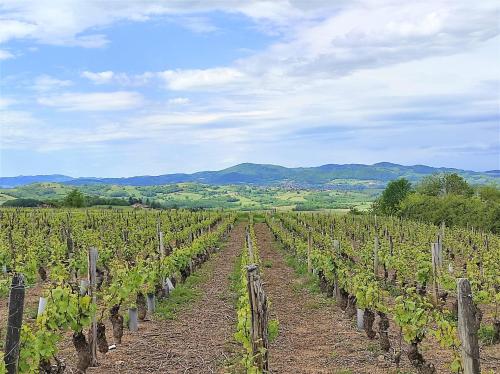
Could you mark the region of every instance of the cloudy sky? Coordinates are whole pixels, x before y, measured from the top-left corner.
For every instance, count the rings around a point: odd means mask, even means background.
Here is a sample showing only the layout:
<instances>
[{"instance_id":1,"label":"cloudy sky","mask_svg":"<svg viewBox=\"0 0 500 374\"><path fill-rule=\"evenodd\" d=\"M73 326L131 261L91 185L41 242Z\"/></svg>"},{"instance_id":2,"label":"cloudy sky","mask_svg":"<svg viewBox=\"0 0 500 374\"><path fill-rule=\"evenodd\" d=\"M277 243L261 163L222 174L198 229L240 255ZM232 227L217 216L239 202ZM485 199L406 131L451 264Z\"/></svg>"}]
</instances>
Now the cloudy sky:
<instances>
[{"instance_id":1,"label":"cloudy sky","mask_svg":"<svg viewBox=\"0 0 500 374\"><path fill-rule=\"evenodd\" d=\"M381 161L456 167L477 170L500 169L500 17L498 1L296 0L283 1L189 0L178 1L0 0L0 176L59 173L75 176L124 176L220 169L241 162L273 163L288 166L311 166L329 163L373 163Z\"/></svg>"}]
</instances>

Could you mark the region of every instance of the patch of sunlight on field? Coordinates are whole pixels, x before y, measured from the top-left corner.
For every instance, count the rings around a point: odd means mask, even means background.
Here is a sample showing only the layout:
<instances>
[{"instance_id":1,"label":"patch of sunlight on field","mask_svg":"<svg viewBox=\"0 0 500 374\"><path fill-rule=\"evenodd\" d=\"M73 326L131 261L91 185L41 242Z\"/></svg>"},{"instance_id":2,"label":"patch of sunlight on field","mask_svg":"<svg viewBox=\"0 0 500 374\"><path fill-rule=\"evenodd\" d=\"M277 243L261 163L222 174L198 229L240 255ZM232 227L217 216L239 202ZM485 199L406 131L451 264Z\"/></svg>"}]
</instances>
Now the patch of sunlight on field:
<instances>
[{"instance_id":1,"label":"patch of sunlight on field","mask_svg":"<svg viewBox=\"0 0 500 374\"><path fill-rule=\"evenodd\" d=\"M10 200L16 199L15 198L15 197L3 194L0 193L0 204L2 204L7 201Z\"/></svg>"},{"instance_id":2,"label":"patch of sunlight on field","mask_svg":"<svg viewBox=\"0 0 500 374\"><path fill-rule=\"evenodd\" d=\"M305 197L308 193L309 192L302 191L298 193L290 191L291 192L287 192L279 193L278 192L277 199L282 200L296 202L304 202L306 201Z\"/></svg>"},{"instance_id":3,"label":"patch of sunlight on field","mask_svg":"<svg viewBox=\"0 0 500 374\"><path fill-rule=\"evenodd\" d=\"M173 196L177 197L176 198L192 200L198 200L202 198L202 195L197 193L190 192L186 192L182 191L183 192L176 192L169 195Z\"/></svg>"}]
</instances>

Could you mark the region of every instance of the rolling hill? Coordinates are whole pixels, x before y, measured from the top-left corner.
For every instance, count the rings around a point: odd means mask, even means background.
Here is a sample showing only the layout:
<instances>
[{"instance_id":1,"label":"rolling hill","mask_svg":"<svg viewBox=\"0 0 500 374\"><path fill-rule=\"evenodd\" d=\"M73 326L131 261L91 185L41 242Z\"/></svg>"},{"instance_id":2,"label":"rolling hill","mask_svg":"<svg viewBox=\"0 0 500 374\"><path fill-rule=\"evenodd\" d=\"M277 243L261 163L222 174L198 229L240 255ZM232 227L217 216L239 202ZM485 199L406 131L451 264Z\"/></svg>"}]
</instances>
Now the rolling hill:
<instances>
[{"instance_id":1,"label":"rolling hill","mask_svg":"<svg viewBox=\"0 0 500 374\"><path fill-rule=\"evenodd\" d=\"M32 176L0 177L0 188L11 188L36 183L55 182L74 186L100 184L107 184L127 186L147 186L189 182L213 185L233 185L246 184L260 186L274 186L281 185L311 188L333 188L341 186L350 185L366 188L381 188L389 181L397 178L404 177L414 182L434 173L453 172L460 174L470 182L478 184L491 183L500 184L500 173L496 170L481 172L449 168L438 168L422 165L407 166L386 162L382 162L371 165L357 164L329 164L316 167L307 167L289 168L281 166L265 164L242 163L219 171L203 171L190 174L179 173L154 176L139 176L120 178L100 178L90 177L74 178L63 175L40 175Z\"/></svg>"}]
</instances>

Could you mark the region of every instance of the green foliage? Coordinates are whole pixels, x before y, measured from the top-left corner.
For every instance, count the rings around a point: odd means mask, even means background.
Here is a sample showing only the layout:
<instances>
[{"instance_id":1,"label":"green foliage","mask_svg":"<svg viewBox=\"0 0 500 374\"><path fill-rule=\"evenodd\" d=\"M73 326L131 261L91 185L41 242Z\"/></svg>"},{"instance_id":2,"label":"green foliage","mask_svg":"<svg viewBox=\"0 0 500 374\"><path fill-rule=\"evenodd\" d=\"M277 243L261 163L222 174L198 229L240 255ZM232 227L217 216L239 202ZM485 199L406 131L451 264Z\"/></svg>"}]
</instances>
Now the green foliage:
<instances>
[{"instance_id":1,"label":"green foliage","mask_svg":"<svg viewBox=\"0 0 500 374\"><path fill-rule=\"evenodd\" d=\"M78 190L74 189L65 197L64 201L64 205L68 207L80 208L84 206L85 199L83 194Z\"/></svg>"},{"instance_id":2,"label":"green foliage","mask_svg":"<svg viewBox=\"0 0 500 374\"><path fill-rule=\"evenodd\" d=\"M445 173L443 174L435 174L424 178L417 187L417 191L423 194L431 196L439 196L451 194L457 195L461 195L470 197L474 194L474 190L467 182L464 178L456 173Z\"/></svg>"},{"instance_id":3,"label":"green foliage","mask_svg":"<svg viewBox=\"0 0 500 374\"><path fill-rule=\"evenodd\" d=\"M17 199L9 200L4 203L3 206L6 207L37 207L42 205L43 203L42 201L35 199L23 198L19 198Z\"/></svg>"},{"instance_id":4,"label":"green foliage","mask_svg":"<svg viewBox=\"0 0 500 374\"><path fill-rule=\"evenodd\" d=\"M196 288L196 285L201 282L202 278L199 274L193 274L188 277L184 283L177 284L175 288L170 292L169 297L160 301L156 309L156 314L164 319L174 319L179 311L184 307L192 302L201 296L201 291Z\"/></svg>"},{"instance_id":5,"label":"green foliage","mask_svg":"<svg viewBox=\"0 0 500 374\"><path fill-rule=\"evenodd\" d=\"M482 186L478 187L478 193L481 199L482 200L486 202L496 203L500 203L500 189L494 186L490 185L486 186Z\"/></svg>"},{"instance_id":6,"label":"green foliage","mask_svg":"<svg viewBox=\"0 0 500 374\"><path fill-rule=\"evenodd\" d=\"M458 337L457 326L455 322L451 320L451 316L435 311L433 315L436 327L433 332L436 339L442 347L452 349L453 353L453 358L450 367L452 373L462 373L462 366L460 354L460 347L461 343Z\"/></svg>"},{"instance_id":7,"label":"green foliage","mask_svg":"<svg viewBox=\"0 0 500 374\"><path fill-rule=\"evenodd\" d=\"M81 296L78 292L74 292L69 286L58 286L50 290L47 305L44 313L37 318L38 323L52 331L59 330L66 330L70 329L74 332L80 332L90 325L92 317L95 313L95 307L89 295Z\"/></svg>"},{"instance_id":8,"label":"green foliage","mask_svg":"<svg viewBox=\"0 0 500 374\"><path fill-rule=\"evenodd\" d=\"M21 331L21 338L19 362L19 372L25 374L38 374L41 370L39 369L41 361L49 361L57 353L57 344L60 339L60 334L49 330L45 327L38 326L34 328L27 325L23 325ZM2 372L0 367L0 373Z\"/></svg>"},{"instance_id":9,"label":"green foliage","mask_svg":"<svg viewBox=\"0 0 500 374\"><path fill-rule=\"evenodd\" d=\"M4 360L4 353L0 351L0 374L7 374L7 373Z\"/></svg>"},{"instance_id":10,"label":"green foliage","mask_svg":"<svg viewBox=\"0 0 500 374\"><path fill-rule=\"evenodd\" d=\"M471 226L496 233L500 232L500 203L486 202L477 197L469 197L461 195L448 195L441 197L424 195L417 192L406 197L400 204L398 214L403 217L429 222L437 225L445 220L447 226Z\"/></svg>"},{"instance_id":11,"label":"green foliage","mask_svg":"<svg viewBox=\"0 0 500 374\"><path fill-rule=\"evenodd\" d=\"M408 343L417 342L424 338L427 331L427 324L431 321L431 317L428 312L432 309L432 305L424 298L416 293L414 288L408 288L404 296L399 296L395 298L394 313L394 317L395 321L402 330L404 340Z\"/></svg>"},{"instance_id":12,"label":"green foliage","mask_svg":"<svg viewBox=\"0 0 500 374\"><path fill-rule=\"evenodd\" d=\"M375 206L375 210L379 213L383 214L390 215L397 213L399 206L400 202L410 193L412 188L410 182L404 178L403 178L389 182L387 186L383 192L381 196L377 201Z\"/></svg>"},{"instance_id":13,"label":"green foliage","mask_svg":"<svg viewBox=\"0 0 500 374\"><path fill-rule=\"evenodd\" d=\"M279 321L276 319L272 319L268 321L268 335L269 343L271 343L275 341L279 334Z\"/></svg>"},{"instance_id":14,"label":"green foliage","mask_svg":"<svg viewBox=\"0 0 500 374\"><path fill-rule=\"evenodd\" d=\"M271 260L270 259L265 259L267 260L264 260L262 265L264 266L262 267L268 268L272 268L273 264Z\"/></svg>"},{"instance_id":15,"label":"green foliage","mask_svg":"<svg viewBox=\"0 0 500 374\"><path fill-rule=\"evenodd\" d=\"M494 327L492 325L488 325L482 324L479 329L478 332L478 337L482 344L486 345L490 345L493 344L495 333Z\"/></svg>"}]
</instances>

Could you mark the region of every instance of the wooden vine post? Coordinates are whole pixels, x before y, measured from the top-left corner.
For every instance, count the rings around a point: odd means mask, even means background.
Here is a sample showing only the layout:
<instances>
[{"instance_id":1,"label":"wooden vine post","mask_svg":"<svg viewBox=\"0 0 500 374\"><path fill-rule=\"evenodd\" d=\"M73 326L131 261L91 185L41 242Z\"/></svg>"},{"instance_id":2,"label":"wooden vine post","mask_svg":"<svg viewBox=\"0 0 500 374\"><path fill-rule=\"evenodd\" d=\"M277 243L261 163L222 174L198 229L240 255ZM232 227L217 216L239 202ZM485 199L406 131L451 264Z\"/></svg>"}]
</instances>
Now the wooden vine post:
<instances>
[{"instance_id":1,"label":"wooden vine post","mask_svg":"<svg viewBox=\"0 0 500 374\"><path fill-rule=\"evenodd\" d=\"M441 264L442 266L442 257L441 248L439 243L431 243L432 264L433 278L433 300L436 306L438 304L439 296L439 289L438 280Z\"/></svg>"},{"instance_id":2,"label":"wooden vine post","mask_svg":"<svg viewBox=\"0 0 500 374\"><path fill-rule=\"evenodd\" d=\"M479 327L476 321L476 308L473 301L470 283L467 278L459 278L457 282L458 304L458 330L461 343L462 363L464 374L480 374L480 366L479 347L477 333Z\"/></svg>"},{"instance_id":3,"label":"wooden vine post","mask_svg":"<svg viewBox=\"0 0 500 374\"><path fill-rule=\"evenodd\" d=\"M307 269L310 274L312 271L312 262L311 258L312 246L312 232L309 228L308 232L307 241Z\"/></svg>"},{"instance_id":4,"label":"wooden vine post","mask_svg":"<svg viewBox=\"0 0 500 374\"><path fill-rule=\"evenodd\" d=\"M249 230L247 227L246 235L246 239L249 256L250 262L254 262L254 256L253 245Z\"/></svg>"},{"instance_id":5,"label":"wooden vine post","mask_svg":"<svg viewBox=\"0 0 500 374\"><path fill-rule=\"evenodd\" d=\"M267 298L264 291L261 278L258 272L258 266L253 264L248 266L247 267L247 285L249 297L251 313L251 341L255 364L261 371L265 373L269 372L268 351L268 309Z\"/></svg>"},{"instance_id":6,"label":"wooden vine post","mask_svg":"<svg viewBox=\"0 0 500 374\"><path fill-rule=\"evenodd\" d=\"M89 284L88 293L91 298L94 305L96 304L96 282L97 284L96 275L97 262L98 256L98 252L96 248L90 247L88 253L88 276ZM98 367L97 354L97 325L96 318L95 314L92 318L89 334L89 343L91 358L90 367Z\"/></svg>"},{"instance_id":7,"label":"wooden vine post","mask_svg":"<svg viewBox=\"0 0 500 374\"><path fill-rule=\"evenodd\" d=\"M340 300L340 291L338 283L338 279L337 268L336 266L333 274L334 278L334 294L336 301ZM340 252L340 241L335 239L333 241L333 254L334 254L333 258L337 258L339 256Z\"/></svg>"},{"instance_id":8,"label":"wooden vine post","mask_svg":"<svg viewBox=\"0 0 500 374\"><path fill-rule=\"evenodd\" d=\"M374 243L374 271L375 277L378 277L379 261L378 253L379 251L379 240L378 236L375 236Z\"/></svg>"},{"instance_id":9,"label":"wooden vine post","mask_svg":"<svg viewBox=\"0 0 500 374\"><path fill-rule=\"evenodd\" d=\"M159 238L159 250L160 260L160 264L162 264L166 254L164 243L164 233L161 231L160 230L158 234ZM166 281L165 278L162 278L161 281L161 285L164 290L165 288Z\"/></svg>"},{"instance_id":10,"label":"wooden vine post","mask_svg":"<svg viewBox=\"0 0 500 374\"><path fill-rule=\"evenodd\" d=\"M24 307L25 291L24 276L21 274L15 274L12 280L9 299L9 303L5 352L4 358L7 374L18 374L18 364L20 349L20 337Z\"/></svg>"}]
</instances>

